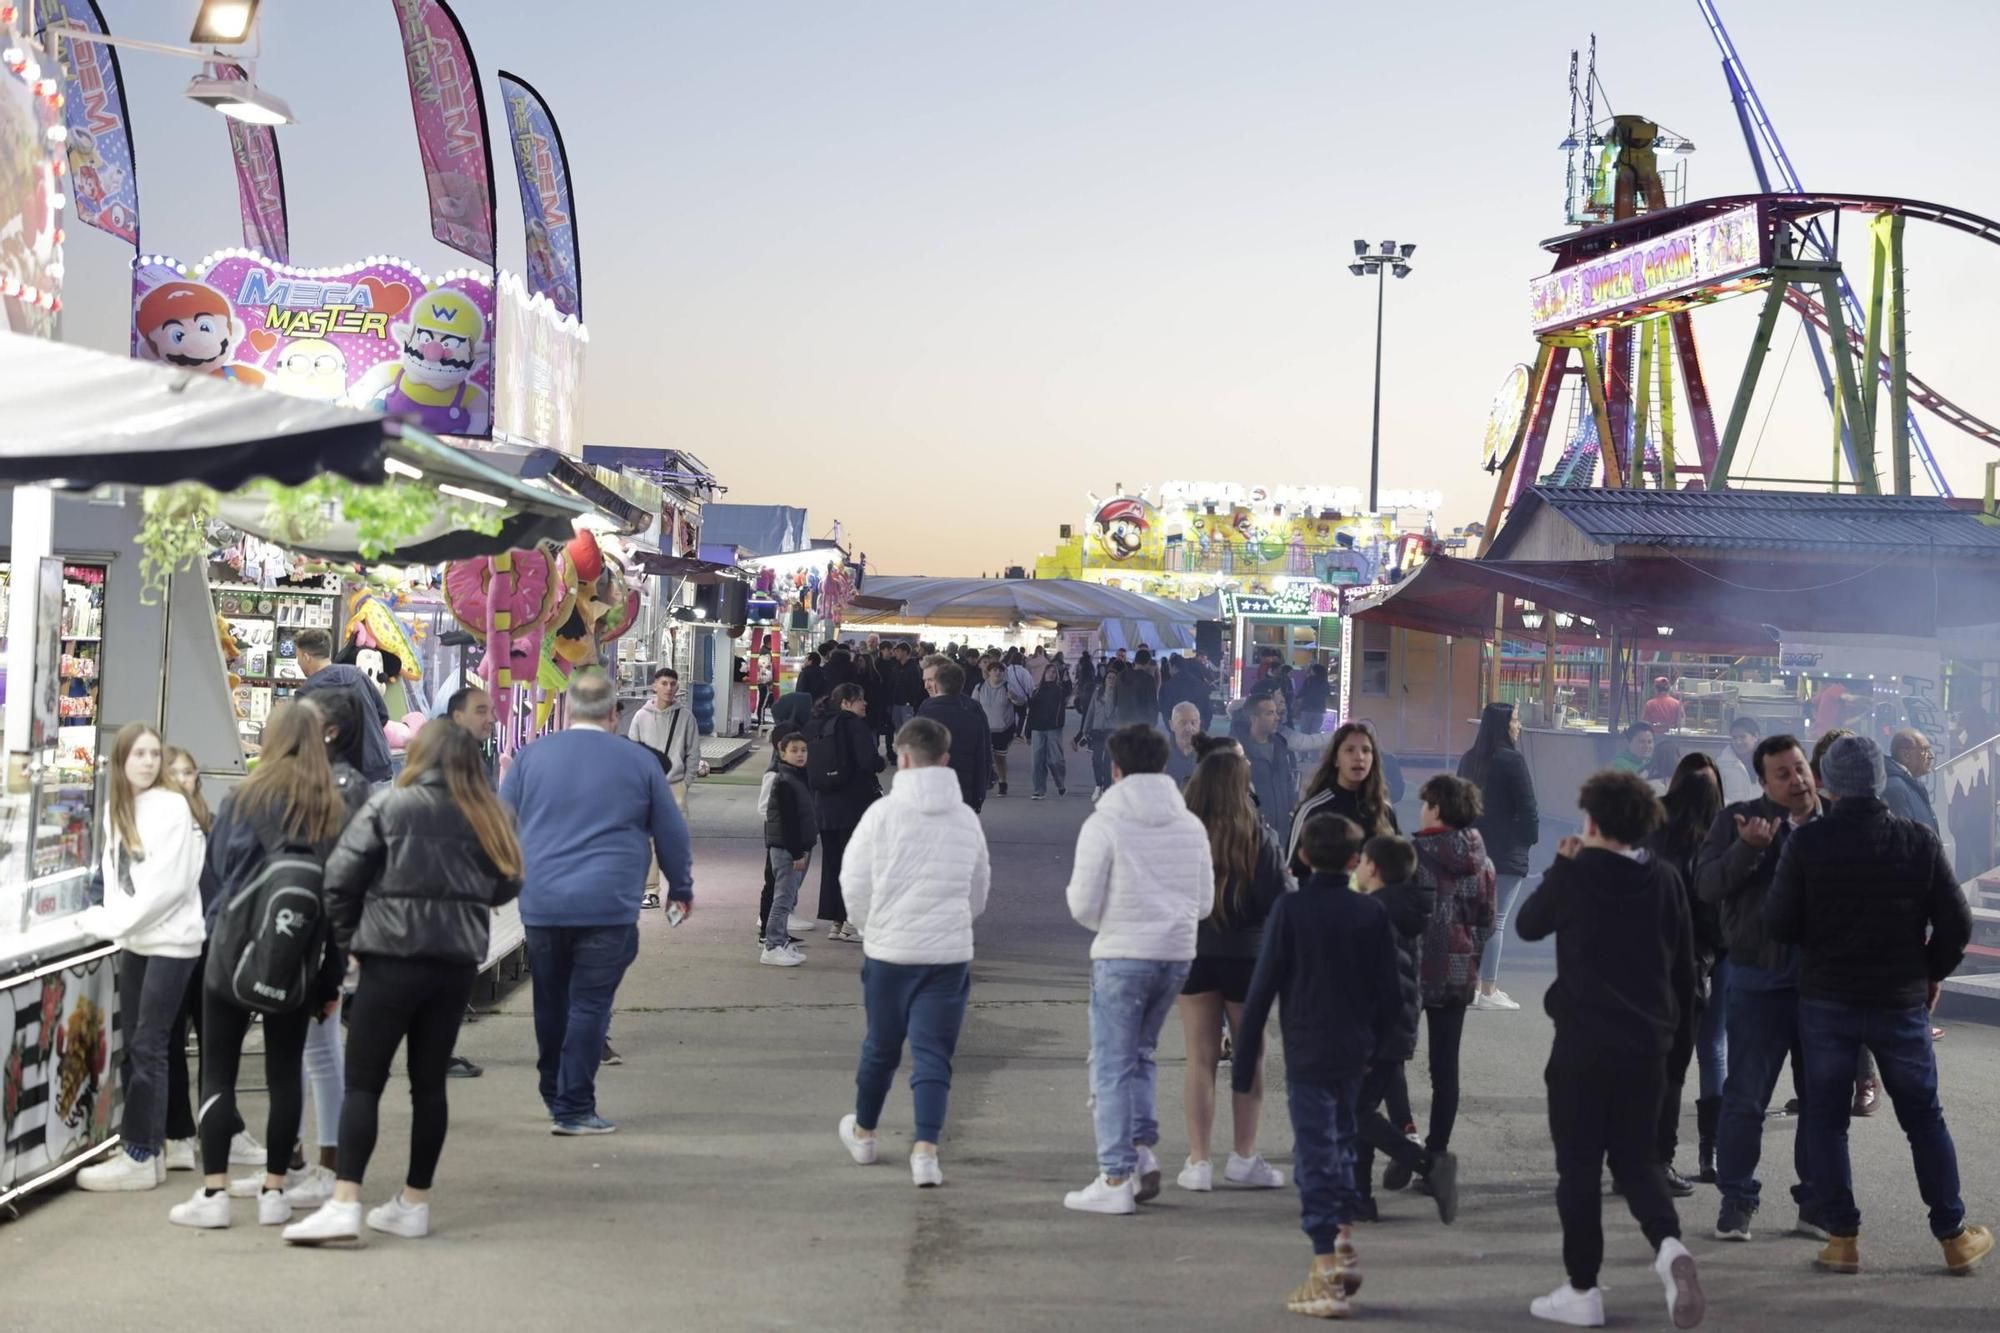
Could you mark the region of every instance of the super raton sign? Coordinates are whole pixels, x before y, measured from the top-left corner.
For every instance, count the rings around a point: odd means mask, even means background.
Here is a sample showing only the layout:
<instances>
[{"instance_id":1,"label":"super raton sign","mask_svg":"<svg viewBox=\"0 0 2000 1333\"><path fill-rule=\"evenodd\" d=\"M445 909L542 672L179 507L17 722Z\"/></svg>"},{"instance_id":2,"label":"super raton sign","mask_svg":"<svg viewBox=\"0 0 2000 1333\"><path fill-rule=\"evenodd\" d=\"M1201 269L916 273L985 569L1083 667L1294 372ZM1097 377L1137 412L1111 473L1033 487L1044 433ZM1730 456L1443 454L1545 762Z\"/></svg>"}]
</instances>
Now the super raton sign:
<instances>
[{"instance_id":1,"label":"super raton sign","mask_svg":"<svg viewBox=\"0 0 2000 1333\"><path fill-rule=\"evenodd\" d=\"M169 259L142 257L135 275L133 345L136 356L313 399L381 411L413 422L436 434L485 438L492 430L493 373L490 334L494 317L494 289L484 277L463 269L432 279L401 260L379 257L342 269L303 269L277 263L251 251L233 249L212 257L191 271Z\"/></svg>"}]
</instances>

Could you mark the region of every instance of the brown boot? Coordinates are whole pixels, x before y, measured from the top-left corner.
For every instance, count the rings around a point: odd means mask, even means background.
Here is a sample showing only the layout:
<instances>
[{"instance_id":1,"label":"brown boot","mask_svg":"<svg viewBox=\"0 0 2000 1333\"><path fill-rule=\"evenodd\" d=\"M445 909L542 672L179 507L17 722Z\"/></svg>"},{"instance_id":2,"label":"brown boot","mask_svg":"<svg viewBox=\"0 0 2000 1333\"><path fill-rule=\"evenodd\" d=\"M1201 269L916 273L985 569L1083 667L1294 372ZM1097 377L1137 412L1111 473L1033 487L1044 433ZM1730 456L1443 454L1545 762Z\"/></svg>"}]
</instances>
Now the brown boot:
<instances>
[{"instance_id":1,"label":"brown boot","mask_svg":"<svg viewBox=\"0 0 2000 1333\"><path fill-rule=\"evenodd\" d=\"M1994 1248L1994 1236L1987 1227L1967 1224L1957 1235L1941 1240L1947 1271L1955 1275L1969 1274L1977 1263Z\"/></svg>"},{"instance_id":2,"label":"brown boot","mask_svg":"<svg viewBox=\"0 0 2000 1333\"><path fill-rule=\"evenodd\" d=\"M1815 1267L1823 1271L1844 1274L1854 1274L1859 1272L1861 1267L1857 1234L1850 1236L1832 1235L1814 1260Z\"/></svg>"}]
</instances>

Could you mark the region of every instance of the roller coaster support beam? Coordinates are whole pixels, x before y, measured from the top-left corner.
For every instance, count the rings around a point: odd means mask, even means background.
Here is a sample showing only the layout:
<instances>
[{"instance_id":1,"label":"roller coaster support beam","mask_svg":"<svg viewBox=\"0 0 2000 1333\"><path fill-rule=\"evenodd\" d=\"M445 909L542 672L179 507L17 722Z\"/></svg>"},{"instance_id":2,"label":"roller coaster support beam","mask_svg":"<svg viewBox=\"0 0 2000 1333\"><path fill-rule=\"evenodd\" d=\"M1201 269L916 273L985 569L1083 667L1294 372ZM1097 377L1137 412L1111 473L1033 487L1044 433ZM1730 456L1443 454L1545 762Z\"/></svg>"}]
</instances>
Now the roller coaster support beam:
<instances>
[{"instance_id":1,"label":"roller coaster support beam","mask_svg":"<svg viewBox=\"0 0 2000 1333\"><path fill-rule=\"evenodd\" d=\"M1829 332L1844 415L1853 428L1850 434L1855 443L1850 462L1858 488L1865 494L1880 494L1873 439L1867 435L1868 419L1860 392L1854 349L1849 339L1845 313L1839 290L1840 272L1837 265L1816 266L1822 301L1828 305Z\"/></svg>"},{"instance_id":2,"label":"roller coaster support beam","mask_svg":"<svg viewBox=\"0 0 2000 1333\"><path fill-rule=\"evenodd\" d=\"M1912 484L1912 444L1910 425L1903 245L1904 216L1899 212L1878 215L1871 223L1879 249L1886 252L1889 283L1888 292L1889 344L1891 364L1890 399L1892 474L1896 495L1910 495ZM1870 359L1869 366L1872 371L1880 362Z\"/></svg>"},{"instance_id":3,"label":"roller coaster support beam","mask_svg":"<svg viewBox=\"0 0 2000 1333\"><path fill-rule=\"evenodd\" d=\"M1563 339L1577 352L1580 358L1599 443L1599 454L1605 470L1605 486L1618 490L1628 485L1621 450L1612 430L1603 368L1597 357L1594 337L1584 333Z\"/></svg>"},{"instance_id":4,"label":"roller coaster support beam","mask_svg":"<svg viewBox=\"0 0 2000 1333\"><path fill-rule=\"evenodd\" d=\"M1643 487L1646 448L1651 427L1652 391L1657 320L1649 320L1639 324L1636 330L1638 359L1636 383L1636 399L1633 417L1634 425L1626 477L1629 484Z\"/></svg>"},{"instance_id":5,"label":"roller coaster support beam","mask_svg":"<svg viewBox=\"0 0 2000 1333\"><path fill-rule=\"evenodd\" d=\"M1781 272L1775 275L1765 295L1764 304L1719 446L1718 454L1709 479L1709 487L1714 490L1727 489L1732 465L1744 430L1755 389L1765 360L1769 352L1778 316L1785 304L1785 292L1788 284Z\"/></svg>"},{"instance_id":6,"label":"roller coaster support beam","mask_svg":"<svg viewBox=\"0 0 2000 1333\"><path fill-rule=\"evenodd\" d=\"M1683 311L1669 316L1674 345L1687 389L1688 414L1692 422L1701 472L1704 478L1712 476L1719 447L1712 404L1701 366L1690 313Z\"/></svg>"},{"instance_id":7,"label":"roller coaster support beam","mask_svg":"<svg viewBox=\"0 0 2000 1333\"><path fill-rule=\"evenodd\" d=\"M1679 488L1675 450L1673 378L1673 342L1670 338L1670 321L1654 321L1653 332L1658 344L1658 364L1659 368L1661 484L1663 489L1674 490Z\"/></svg>"},{"instance_id":8,"label":"roller coaster support beam","mask_svg":"<svg viewBox=\"0 0 2000 1333\"><path fill-rule=\"evenodd\" d=\"M1503 515L1515 494L1517 478L1525 476L1532 482L1534 470L1538 469L1548 427L1543 419L1538 439L1535 431L1537 418L1545 418L1552 409L1553 400L1562 380L1562 364L1566 356L1548 342L1542 342L1531 374L1526 399L1526 406L1500 470L1479 553L1483 557L1497 535Z\"/></svg>"}]
</instances>

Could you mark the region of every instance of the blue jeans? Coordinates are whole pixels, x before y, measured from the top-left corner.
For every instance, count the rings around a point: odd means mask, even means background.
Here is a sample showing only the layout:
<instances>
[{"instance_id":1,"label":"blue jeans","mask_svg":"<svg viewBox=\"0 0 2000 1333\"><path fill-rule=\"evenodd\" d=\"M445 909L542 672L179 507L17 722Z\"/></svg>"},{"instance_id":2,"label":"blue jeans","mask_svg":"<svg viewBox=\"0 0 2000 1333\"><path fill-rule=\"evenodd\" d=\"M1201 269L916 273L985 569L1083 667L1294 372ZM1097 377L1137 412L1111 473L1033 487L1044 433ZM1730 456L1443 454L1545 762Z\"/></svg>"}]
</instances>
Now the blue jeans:
<instances>
[{"instance_id":1,"label":"blue jeans","mask_svg":"<svg viewBox=\"0 0 2000 1333\"><path fill-rule=\"evenodd\" d=\"M596 1113L595 1080L608 1031L613 1001L623 975L638 953L637 923L622 926L524 927L532 982L540 1093L554 1120L561 1122L583 1119Z\"/></svg>"},{"instance_id":2,"label":"blue jeans","mask_svg":"<svg viewBox=\"0 0 2000 1333\"><path fill-rule=\"evenodd\" d=\"M1357 1110L1363 1078L1357 1075L1322 1083L1288 1078L1287 1097L1294 1134L1294 1171L1301 1198L1301 1226L1317 1255L1334 1254L1339 1228L1354 1221L1359 1199L1356 1184Z\"/></svg>"},{"instance_id":3,"label":"blue jeans","mask_svg":"<svg viewBox=\"0 0 2000 1333\"><path fill-rule=\"evenodd\" d=\"M1795 987L1772 985L1779 975L1758 967L1733 963L1726 1021L1729 1061L1717 1138L1717 1184L1723 1199L1756 1210L1761 1188L1756 1178L1766 1111L1775 1090L1781 1067L1790 1054L1803 1111L1809 1111L1798 1047L1798 995ZM1791 1191L1795 1202L1805 1205L1813 1199L1805 1133L1805 1114L1797 1120L1793 1153L1797 1183ZM1852 1096L1853 1060L1847 1070L1849 1100Z\"/></svg>"},{"instance_id":4,"label":"blue jeans","mask_svg":"<svg viewBox=\"0 0 2000 1333\"><path fill-rule=\"evenodd\" d=\"M1059 729L1031 732L1033 795L1046 796L1048 781L1051 775L1058 790L1067 790L1067 764L1064 733Z\"/></svg>"},{"instance_id":5,"label":"blue jeans","mask_svg":"<svg viewBox=\"0 0 2000 1333\"><path fill-rule=\"evenodd\" d=\"M856 1122L863 1129L876 1129L907 1039L914 1062L910 1083L914 1107L914 1142L938 1143L947 1112L954 1052L969 1003L970 963L904 965L864 958L861 974L867 1027L856 1075Z\"/></svg>"},{"instance_id":6,"label":"blue jeans","mask_svg":"<svg viewBox=\"0 0 2000 1333\"><path fill-rule=\"evenodd\" d=\"M795 867L793 857L786 848L767 848L767 869L772 888L769 909L761 926L766 948L784 947L789 939L789 920L797 905L800 888L805 872Z\"/></svg>"},{"instance_id":7,"label":"blue jeans","mask_svg":"<svg viewBox=\"0 0 2000 1333\"><path fill-rule=\"evenodd\" d=\"M1728 1066L1726 1032L1729 965L1725 958L1717 962L1712 974L1709 1001L1699 1020L1695 1038L1695 1054L1699 1071L1699 1096L1704 1099L1719 1098L1722 1094Z\"/></svg>"},{"instance_id":8,"label":"blue jeans","mask_svg":"<svg viewBox=\"0 0 2000 1333\"><path fill-rule=\"evenodd\" d=\"M1955 1147L1942 1112L1928 1009L1872 1010L1806 999L1800 1002L1799 1023L1805 1058L1807 1089L1803 1122L1824 1226L1832 1235L1858 1235L1861 1216L1854 1198L1848 1140L1856 1059L1864 1045L1874 1052L1881 1082L1909 1142L1921 1197L1928 1207L1933 1236L1942 1239L1959 1233L1965 1217Z\"/></svg>"},{"instance_id":9,"label":"blue jeans","mask_svg":"<svg viewBox=\"0 0 2000 1333\"><path fill-rule=\"evenodd\" d=\"M1132 1176L1137 1160L1136 1145L1154 1146L1158 1141L1155 1047L1165 1019L1172 1010L1192 963L1129 959L1097 959L1092 962L1090 1002L1090 1074L1099 1165L1104 1175L1113 1179Z\"/></svg>"},{"instance_id":10,"label":"blue jeans","mask_svg":"<svg viewBox=\"0 0 2000 1333\"><path fill-rule=\"evenodd\" d=\"M1484 949L1478 969L1478 979L1483 982L1497 982L1503 943L1505 938L1508 917L1525 881L1526 875L1496 875L1496 912L1493 929Z\"/></svg>"},{"instance_id":11,"label":"blue jeans","mask_svg":"<svg viewBox=\"0 0 2000 1333\"><path fill-rule=\"evenodd\" d=\"M1107 789L1111 784L1111 760L1108 748L1109 732L1093 732L1089 739L1092 755L1092 767L1095 786L1100 789Z\"/></svg>"}]
</instances>

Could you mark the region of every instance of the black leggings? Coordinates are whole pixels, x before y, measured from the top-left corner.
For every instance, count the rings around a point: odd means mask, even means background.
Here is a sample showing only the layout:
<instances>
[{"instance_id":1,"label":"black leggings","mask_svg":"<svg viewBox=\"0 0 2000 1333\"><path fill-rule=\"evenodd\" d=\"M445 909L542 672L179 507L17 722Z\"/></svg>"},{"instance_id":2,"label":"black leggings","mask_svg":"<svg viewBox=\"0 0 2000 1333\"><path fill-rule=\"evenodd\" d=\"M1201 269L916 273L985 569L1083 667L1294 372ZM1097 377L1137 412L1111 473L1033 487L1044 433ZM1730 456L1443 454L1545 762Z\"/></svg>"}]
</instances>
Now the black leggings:
<instances>
[{"instance_id":1,"label":"black leggings","mask_svg":"<svg viewBox=\"0 0 2000 1333\"><path fill-rule=\"evenodd\" d=\"M388 1079L396 1049L407 1038L407 1062L413 1115L407 1187L429 1190L448 1129L447 1068L479 968L475 964L371 955L362 957L359 983L349 1006L345 1069L346 1093L340 1123L337 1175L340 1181L362 1183L377 1140L379 1099Z\"/></svg>"},{"instance_id":2,"label":"black leggings","mask_svg":"<svg viewBox=\"0 0 2000 1333\"><path fill-rule=\"evenodd\" d=\"M1428 1037L1428 1062L1432 1091L1426 1147L1432 1154L1448 1150L1459 1107L1460 1089L1459 1071L1461 1042L1468 1003L1461 1001L1438 1007L1424 1008Z\"/></svg>"},{"instance_id":3,"label":"black leggings","mask_svg":"<svg viewBox=\"0 0 2000 1333\"><path fill-rule=\"evenodd\" d=\"M821 875L818 919L840 924L846 922L846 908L840 880L845 850L855 830L851 827L837 830L823 828L820 832Z\"/></svg>"},{"instance_id":4,"label":"black leggings","mask_svg":"<svg viewBox=\"0 0 2000 1333\"><path fill-rule=\"evenodd\" d=\"M236 1089L244 1040L252 1020L252 1012L208 993L204 995L202 1030L202 1104L197 1117L204 1173L221 1175L228 1171L230 1140L244 1125L237 1108ZM302 1058L310 1023L318 1019L317 1010L309 1006L288 1013L264 1016L265 1068L269 1102L265 1139L267 1173L282 1177L289 1167L303 1112Z\"/></svg>"}]
</instances>

